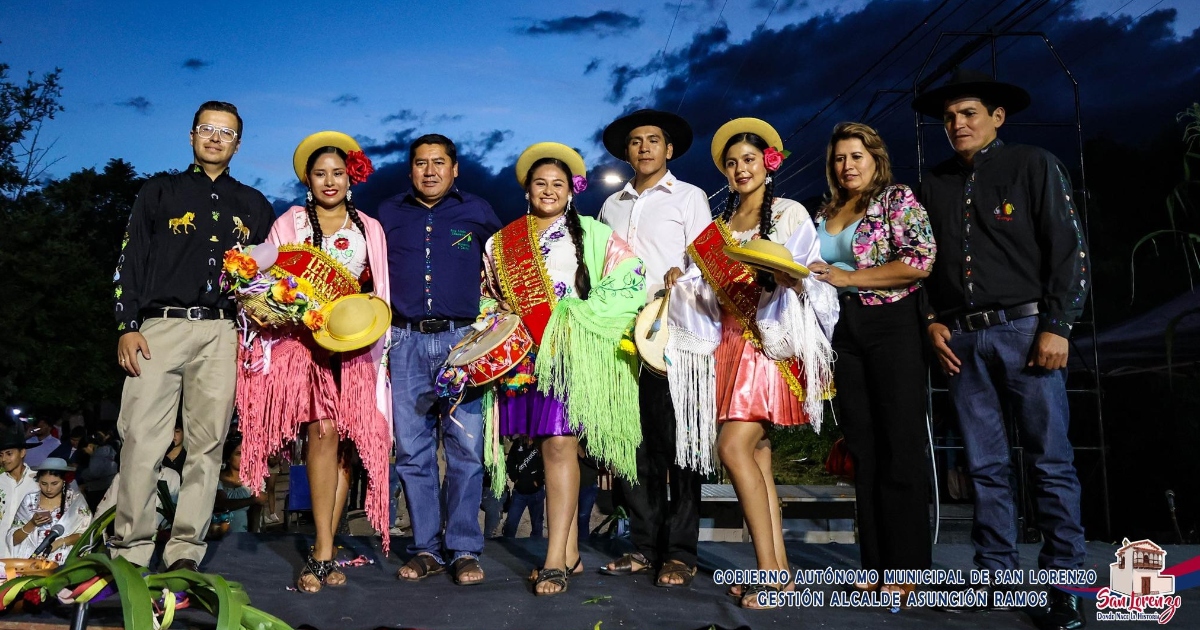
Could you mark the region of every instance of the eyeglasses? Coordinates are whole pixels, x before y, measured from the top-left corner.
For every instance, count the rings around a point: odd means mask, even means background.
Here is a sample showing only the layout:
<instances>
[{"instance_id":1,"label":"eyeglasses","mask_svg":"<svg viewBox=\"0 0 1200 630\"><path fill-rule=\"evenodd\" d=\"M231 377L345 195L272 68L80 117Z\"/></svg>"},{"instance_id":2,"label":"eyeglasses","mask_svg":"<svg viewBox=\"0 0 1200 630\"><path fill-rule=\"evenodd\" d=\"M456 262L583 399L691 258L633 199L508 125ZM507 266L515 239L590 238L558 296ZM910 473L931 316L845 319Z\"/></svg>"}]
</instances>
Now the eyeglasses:
<instances>
[{"instance_id":1,"label":"eyeglasses","mask_svg":"<svg viewBox=\"0 0 1200 630\"><path fill-rule=\"evenodd\" d=\"M211 124L200 124L195 127L194 131L201 139L211 139L216 133L220 142L230 143L235 141L238 135L236 131L232 129L224 127L218 127Z\"/></svg>"}]
</instances>

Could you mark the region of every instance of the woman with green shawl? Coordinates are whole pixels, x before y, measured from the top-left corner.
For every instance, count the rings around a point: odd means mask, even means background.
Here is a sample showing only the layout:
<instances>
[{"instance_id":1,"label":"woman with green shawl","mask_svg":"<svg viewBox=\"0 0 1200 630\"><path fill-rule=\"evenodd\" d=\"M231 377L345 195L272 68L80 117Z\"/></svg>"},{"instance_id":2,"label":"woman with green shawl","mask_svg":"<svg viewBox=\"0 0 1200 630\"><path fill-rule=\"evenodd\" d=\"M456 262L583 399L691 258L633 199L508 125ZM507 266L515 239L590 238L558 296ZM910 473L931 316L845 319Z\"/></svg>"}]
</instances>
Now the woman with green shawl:
<instances>
[{"instance_id":1,"label":"woman with green shawl","mask_svg":"<svg viewBox=\"0 0 1200 630\"><path fill-rule=\"evenodd\" d=\"M622 343L640 306L646 302L643 264L608 226L577 213L572 197L587 188L583 157L564 144L545 142L528 147L517 162L516 173L528 199L528 215L508 225L486 242L481 307L484 315L507 310L519 316L536 343L532 355L501 379L484 397L485 455L495 485L504 484L503 456L499 448L499 436L527 435L537 441L545 463L547 497L548 547L545 560L533 583L536 596L567 592L569 576L582 570L578 546L577 516L579 483L578 449L579 445L622 477L636 478L635 450L640 440L636 353L630 342Z\"/></svg>"}]
</instances>

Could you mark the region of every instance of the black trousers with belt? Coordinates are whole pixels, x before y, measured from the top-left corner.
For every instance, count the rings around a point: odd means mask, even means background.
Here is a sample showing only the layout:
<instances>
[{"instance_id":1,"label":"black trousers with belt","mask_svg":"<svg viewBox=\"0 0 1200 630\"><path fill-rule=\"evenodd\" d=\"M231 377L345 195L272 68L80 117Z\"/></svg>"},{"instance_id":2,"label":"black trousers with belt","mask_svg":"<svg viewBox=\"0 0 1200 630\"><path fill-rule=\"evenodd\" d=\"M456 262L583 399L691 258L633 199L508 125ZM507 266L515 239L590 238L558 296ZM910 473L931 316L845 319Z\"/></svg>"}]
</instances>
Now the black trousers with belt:
<instances>
[{"instance_id":1,"label":"black trousers with belt","mask_svg":"<svg viewBox=\"0 0 1200 630\"><path fill-rule=\"evenodd\" d=\"M855 293L840 295L841 314L831 343L837 355L835 369L837 418L853 460L856 490L862 569L923 569L931 566L931 544L929 510L930 489L926 421L926 366L923 333L918 316L918 297L914 293L894 303L864 306Z\"/></svg>"},{"instance_id":2,"label":"black trousers with belt","mask_svg":"<svg viewBox=\"0 0 1200 630\"><path fill-rule=\"evenodd\" d=\"M636 451L638 482L635 486L621 477L616 480L629 514L631 539L637 550L653 564L676 560L695 567L699 529L699 509L703 477L695 470L678 467L675 463L675 417L667 380L643 369L639 378L641 423L644 438Z\"/></svg>"}]
</instances>

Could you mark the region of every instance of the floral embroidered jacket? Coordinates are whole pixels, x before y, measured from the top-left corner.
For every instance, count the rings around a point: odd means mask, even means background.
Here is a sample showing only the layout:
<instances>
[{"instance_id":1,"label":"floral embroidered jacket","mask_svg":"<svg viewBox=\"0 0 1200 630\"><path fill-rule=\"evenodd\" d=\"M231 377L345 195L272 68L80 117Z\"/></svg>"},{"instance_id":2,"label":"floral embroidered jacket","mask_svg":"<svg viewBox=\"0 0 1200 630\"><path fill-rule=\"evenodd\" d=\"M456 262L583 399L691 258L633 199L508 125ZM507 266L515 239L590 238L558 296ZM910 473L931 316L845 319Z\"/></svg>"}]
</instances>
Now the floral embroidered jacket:
<instances>
[{"instance_id":1,"label":"floral embroidered jacket","mask_svg":"<svg viewBox=\"0 0 1200 630\"><path fill-rule=\"evenodd\" d=\"M909 187L901 184L895 184L887 187L871 201L854 235L852 247L858 269L865 269L898 260L916 269L927 272L931 270L936 256L936 247L928 215ZM916 281L908 286L898 289L859 289L858 295L863 305L877 305L898 301L920 288L922 282Z\"/></svg>"}]
</instances>

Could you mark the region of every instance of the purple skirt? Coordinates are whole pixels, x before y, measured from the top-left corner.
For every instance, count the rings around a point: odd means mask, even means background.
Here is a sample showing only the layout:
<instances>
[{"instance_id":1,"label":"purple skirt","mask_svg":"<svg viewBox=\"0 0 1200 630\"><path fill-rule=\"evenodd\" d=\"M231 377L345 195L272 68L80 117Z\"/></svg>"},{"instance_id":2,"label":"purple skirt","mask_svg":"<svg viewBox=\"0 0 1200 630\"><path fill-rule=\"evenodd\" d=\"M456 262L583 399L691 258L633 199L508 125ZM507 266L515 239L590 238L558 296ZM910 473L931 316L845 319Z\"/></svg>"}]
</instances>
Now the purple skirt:
<instances>
[{"instance_id":1,"label":"purple skirt","mask_svg":"<svg viewBox=\"0 0 1200 630\"><path fill-rule=\"evenodd\" d=\"M500 435L504 437L523 435L533 438L568 435L573 434L566 417L565 404L557 399L544 394L532 387L528 392L511 397L504 395L498 396Z\"/></svg>"}]
</instances>

